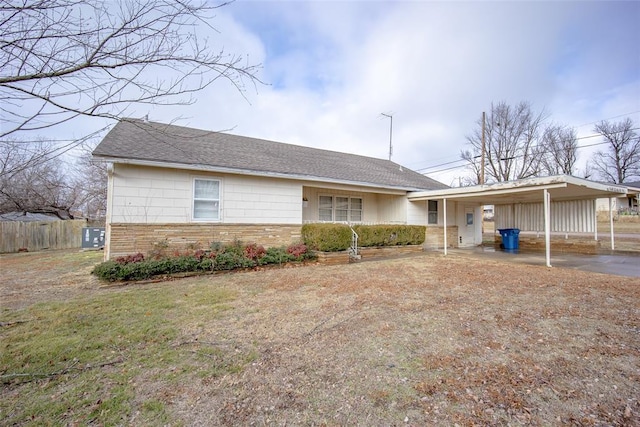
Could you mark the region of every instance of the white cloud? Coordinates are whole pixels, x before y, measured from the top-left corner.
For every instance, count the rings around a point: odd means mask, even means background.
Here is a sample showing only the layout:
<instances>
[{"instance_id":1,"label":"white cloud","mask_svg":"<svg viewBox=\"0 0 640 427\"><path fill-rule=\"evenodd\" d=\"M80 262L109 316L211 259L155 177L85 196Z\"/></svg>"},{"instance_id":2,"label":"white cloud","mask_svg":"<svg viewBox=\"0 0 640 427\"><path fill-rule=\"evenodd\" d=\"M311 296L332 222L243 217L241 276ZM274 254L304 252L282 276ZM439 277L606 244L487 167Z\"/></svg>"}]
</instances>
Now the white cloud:
<instances>
[{"instance_id":1,"label":"white cloud","mask_svg":"<svg viewBox=\"0 0 640 427\"><path fill-rule=\"evenodd\" d=\"M555 121L578 127L579 135L591 134L592 122L628 114L640 125L640 33L636 24L640 19L640 2L368 2L240 1L220 9L214 23L219 32L209 36L227 51L246 55L250 61L265 64L260 76L271 85L246 88L245 99L227 82L221 80L198 95L198 103L188 107L140 109L134 113L140 117L149 111L151 119L165 121L184 116L180 124L216 130L230 129L237 134L371 156L387 158L389 147L389 120L379 113L394 112L393 160L415 170L456 160L482 111L489 111L492 102L531 101L536 109L547 108ZM432 175L448 184L466 171L459 169Z\"/></svg>"}]
</instances>

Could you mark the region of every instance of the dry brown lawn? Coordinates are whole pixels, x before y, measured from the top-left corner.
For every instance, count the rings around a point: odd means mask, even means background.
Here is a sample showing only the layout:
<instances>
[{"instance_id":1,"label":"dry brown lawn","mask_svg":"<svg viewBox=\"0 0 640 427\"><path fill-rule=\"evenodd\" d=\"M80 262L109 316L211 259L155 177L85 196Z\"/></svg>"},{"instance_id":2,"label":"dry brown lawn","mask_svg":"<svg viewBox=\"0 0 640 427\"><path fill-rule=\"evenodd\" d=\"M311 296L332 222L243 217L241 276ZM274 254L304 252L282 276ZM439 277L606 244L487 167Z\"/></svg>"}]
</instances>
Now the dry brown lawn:
<instances>
[{"instance_id":1,"label":"dry brown lawn","mask_svg":"<svg viewBox=\"0 0 640 427\"><path fill-rule=\"evenodd\" d=\"M65 252L57 259L40 259L36 253L0 257L3 278L0 294L3 312L18 310L42 300L81 298L119 292L167 292L179 289L183 299L208 286L223 289L235 296L224 312L210 318L202 314L181 325L174 346L189 350L210 349L224 359L253 352L253 360L238 372L217 376L198 375L198 366L169 383L155 380L152 372L139 377L132 386L136 400L152 399L166 405L171 425L414 425L513 425L640 426L640 278L626 278L558 268L505 264L468 254L455 254L445 257L437 253L339 266L316 265L191 278L127 287L106 287L86 276L98 256L89 254L83 261L69 255L72 268L63 268ZM128 423L137 424L133 414Z\"/></svg>"}]
</instances>

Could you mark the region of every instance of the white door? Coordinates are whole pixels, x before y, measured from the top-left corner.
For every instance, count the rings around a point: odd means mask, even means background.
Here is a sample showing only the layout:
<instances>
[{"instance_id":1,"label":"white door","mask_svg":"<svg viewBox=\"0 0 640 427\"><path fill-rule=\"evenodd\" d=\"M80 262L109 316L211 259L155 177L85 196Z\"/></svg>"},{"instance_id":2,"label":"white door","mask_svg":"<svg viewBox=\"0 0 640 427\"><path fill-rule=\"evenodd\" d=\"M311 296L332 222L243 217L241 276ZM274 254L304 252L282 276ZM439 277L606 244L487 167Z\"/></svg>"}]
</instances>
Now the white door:
<instances>
[{"instance_id":1,"label":"white door","mask_svg":"<svg viewBox=\"0 0 640 427\"><path fill-rule=\"evenodd\" d=\"M481 228L482 226L479 215L480 208L478 206L464 205L459 209L458 222L458 229L459 239L458 243L460 247L476 246L482 243L482 235Z\"/></svg>"}]
</instances>

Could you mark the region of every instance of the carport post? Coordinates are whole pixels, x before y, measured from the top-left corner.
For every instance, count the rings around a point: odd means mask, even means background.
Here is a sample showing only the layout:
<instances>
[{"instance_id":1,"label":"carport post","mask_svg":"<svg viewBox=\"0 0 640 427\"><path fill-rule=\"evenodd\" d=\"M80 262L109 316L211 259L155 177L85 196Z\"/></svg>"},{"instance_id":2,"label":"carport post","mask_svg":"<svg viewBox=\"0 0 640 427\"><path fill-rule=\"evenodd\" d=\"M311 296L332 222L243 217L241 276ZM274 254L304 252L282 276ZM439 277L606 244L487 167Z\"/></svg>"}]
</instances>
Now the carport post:
<instances>
[{"instance_id":1,"label":"carport post","mask_svg":"<svg viewBox=\"0 0 640 427\"><path fill-rule=\"evenodd\" d=\"M445 197L443 200L443 215L444 235L444 241L443 239L444 245L444 255L447 255L447 201Z\"/></svg>"},{"instance_id":2,"label":"carport post","mask_svg":"<svg viewBox=\"0 0 640 427\"><path fill-rule=\"evenodd\" d=\"M551 267L550 256L550 196L548 191L546 188L543 190L544 200L544 216L545 238L546 267Z\"/></svg>"},{"instance_id":3,"label":"carport post","mask_svg":"<svg viewBox=\"0 0 640 427\"><path fill-rule=\"evenodd\" d=\"M594 199L593 201L594 223L594 238L596 242L598 239L597 212L597 200Z\"/></svg>"},{"instance_id":4,"label":"carport post","mask_svg":"<svg viewBox=\"0 0 640 427\"><path fill-rule=\"evenodd\" d=\"M610 229L611 249L612 251L615 250L614 234L613 219L613 208L614 198L610 197L609 199L609 203L610 223Z\"/></svg>"}]
</instances>

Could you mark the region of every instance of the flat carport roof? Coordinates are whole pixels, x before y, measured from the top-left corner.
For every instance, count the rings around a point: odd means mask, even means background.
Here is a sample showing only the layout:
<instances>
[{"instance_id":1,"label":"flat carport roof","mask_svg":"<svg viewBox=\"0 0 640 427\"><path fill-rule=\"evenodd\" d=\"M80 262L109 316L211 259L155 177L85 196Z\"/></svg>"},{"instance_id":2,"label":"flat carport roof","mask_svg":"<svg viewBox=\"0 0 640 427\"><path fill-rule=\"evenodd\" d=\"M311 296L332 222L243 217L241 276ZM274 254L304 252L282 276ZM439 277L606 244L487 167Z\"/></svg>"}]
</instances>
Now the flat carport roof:
<instances>
[{"instance_id":1,"label":"flat carport roof","mask_svg":"<svg viewBox=\"0 0 640 427\"><path fill-rule=\"evenodd\" d=\"M490 184L416 192L408 194L409 201L443 200L445 235L444 253L447 253L446 212L447 201L472 202L484 205L491 205L544 202L545 239L547 266L551 267L550 258L550 200L558 201L571 200L594 200L598 198L612 198L627 194L626 186L599 183L567 175L556 175L556 176L533 178ZM610 207L610 231L613 249L614 246L613 225L613 216Z\"/></svg>"}]
</instances>

